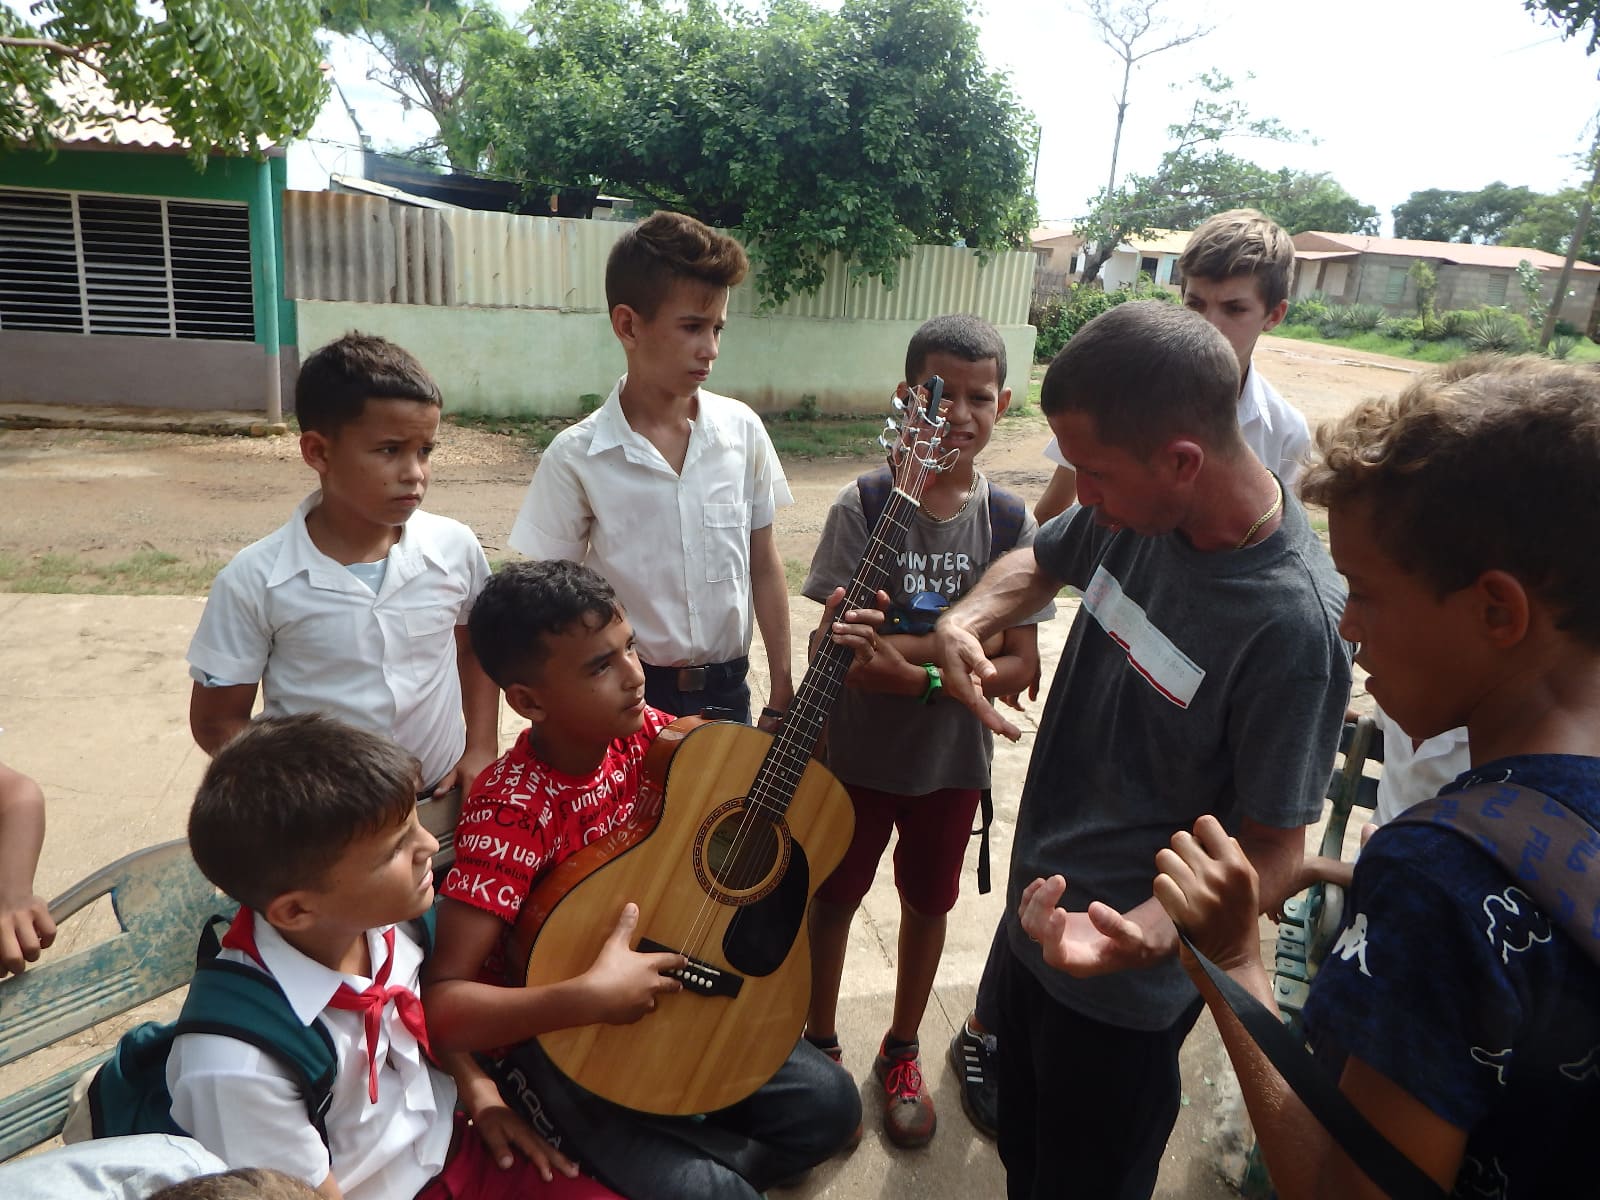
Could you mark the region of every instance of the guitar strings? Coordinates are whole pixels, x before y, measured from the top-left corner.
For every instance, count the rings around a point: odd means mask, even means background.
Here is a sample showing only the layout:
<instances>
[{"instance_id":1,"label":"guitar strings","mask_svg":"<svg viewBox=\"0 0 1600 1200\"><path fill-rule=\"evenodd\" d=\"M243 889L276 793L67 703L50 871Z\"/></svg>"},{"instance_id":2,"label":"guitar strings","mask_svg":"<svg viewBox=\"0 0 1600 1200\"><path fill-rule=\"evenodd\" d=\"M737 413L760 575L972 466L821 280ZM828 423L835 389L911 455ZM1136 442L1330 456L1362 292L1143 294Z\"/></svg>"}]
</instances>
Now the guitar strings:
<instances>
[{"instance_id":1,"label":"guitar strings","mask_svg":"<svg viewBox=\"0 0 1600 1200\"><path fill-rule=\"evenodd\" d=\"M811 731L808 740L813 745L833 704L818 694L827 686L835 698L844 673L848 672L854 653L824 637L789 708L788 717L756 775L742 809L739 827L730 841L721 867L732 874L719 879L716 864L707 862L707 874L713 890L704 896L680 949L686 954L701 959L721 901L716 892L747 892L768 870L767 863L744 860L759 826L774 826L788 808L788 799L779 802L767 796L779 782L791 800L811 760L810 746L797 745L803 729ZM902 544L928 476L938 470L938 439L902 441L901 452L911 460L901 467L908 478L898 481L868 538L860 569L837 612L874 605L877 587L868 587L865 577L874 570L886 581L893 548L883 534L891 527L900 534ZM906 424L908 433L924 420L925 410L920 404ZM908 507L903 522L895 509ZM936 413L932 426L937 433L940 418Z\"/></svg>"}]
</instances>

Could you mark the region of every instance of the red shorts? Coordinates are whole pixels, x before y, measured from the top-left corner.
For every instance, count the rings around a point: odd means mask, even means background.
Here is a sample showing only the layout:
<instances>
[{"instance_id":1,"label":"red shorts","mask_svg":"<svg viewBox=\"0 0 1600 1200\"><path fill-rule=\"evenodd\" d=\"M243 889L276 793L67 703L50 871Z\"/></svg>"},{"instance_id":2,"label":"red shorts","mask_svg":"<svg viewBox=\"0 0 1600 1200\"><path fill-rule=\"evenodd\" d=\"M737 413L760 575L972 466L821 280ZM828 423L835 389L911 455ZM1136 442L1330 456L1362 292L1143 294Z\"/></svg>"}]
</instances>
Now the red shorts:
<instances>
[{"instance_id":1,"label":"red shorts","mask_svg":"<svg viewBox=\"0 0 1600 1200\"><path fill-rule=\"evenodd\" d=\"M417 1194L416 1200L622 1200L614 1192L590 1177L569 1178L553 1170L550 1182L543 1181L536 1166L519 1152L514 1151L515 1160L511 1168L501 1169L474 1127L469 1124L463 1114L457 1113L455 1147L442 1171Z\"/></svg>"},{"instance_id":2,"label":"red shorts","mask_svg":"<svg viewBox=\"0 0 1600 1200\"><path fill-rule=\"evenodd\" d=\"M899 831L894 857L895 883L903 901L918 913L931 916L947 914L955 905L967 845L982 792L977 789L943 789L917 797L846 785L856 814L853 840L836 870L815 893L824 902L845 906L856 906L870 888L891 830Z\"/></svg>"}]
</instances>

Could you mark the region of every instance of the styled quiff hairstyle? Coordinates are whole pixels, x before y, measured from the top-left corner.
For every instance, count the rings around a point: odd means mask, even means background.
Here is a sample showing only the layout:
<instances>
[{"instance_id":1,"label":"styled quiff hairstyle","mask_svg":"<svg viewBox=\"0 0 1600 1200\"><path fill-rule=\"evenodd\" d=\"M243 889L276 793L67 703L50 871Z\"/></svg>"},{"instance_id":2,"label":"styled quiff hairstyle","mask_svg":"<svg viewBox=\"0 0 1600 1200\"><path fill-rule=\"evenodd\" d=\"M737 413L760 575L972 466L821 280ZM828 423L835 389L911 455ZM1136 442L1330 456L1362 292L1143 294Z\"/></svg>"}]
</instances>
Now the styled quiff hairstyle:
<instances>
[{"instance_id":1,"label":"styled quiff hairstyle","mask_svg":"<svg viewBox=\"0 0 1600 1200\"><path fill-rule=\"evenodd\" d=\"M1184 281L1192 277L1218 281L1248 274L1256 279L1265 307L1269 312L1288 297L1295 261L1295 247L1286 231L1262 213L1253 209L1235 209L1216 214L1205 221L1192 235L1177 264Z\"/></svg>"},{"instance_id":2,"label":"styled quiff hairstyle","mask_svg":"<svg viewBox=\"0 0 1600 1200\"><path fill-rule=\"evenodd\" d=\"M612 585L591 568L567 560L509 561L492 575L475 601L468 620L469 637L475 654L487 675L503 689L515 684L532 685L550 652L545 640L580 624L594 632L605 628L622 614Z\"/></svg>"},{"instance_id":3,"label":"styled quiff hairstyle","mask_svg":"<svg viewBox=\"0 0 1600 1200\"><path fill-rule=\"evenodd\" d=\"M1441 597L1468 586L1490 569L1510 572L1554 614L1557 626L1588 643L1600 647L1600 557L1592 549L1600 525L1600 374L1593 369L1530 358L1477 357L1459 360L1416 380L1395 399L1370 400L1318 430L1315 455L1300 485L1305 500L1333 508L1360 504L1370 516L1374 539L1388 558L1429 583Z\"/></svg>"},{"instance_id":4,"label":"styled quiff hairstyle","mask_svg":"<svg viewBox=\"0 0 1600 1200\"><path fill-rule=\"evenodd\" d=\"M270 1168L239 1168L225 1172L200 1176L170 1185L149 1196L146 1200L313 1200L320 1194L300 1180Z\"/></svg>"},{"instance_id":5,"label":"styled quiff hairstyle","mask_svg":"<svg viewBox=\"0 0 1600 1200\"><path fill-rule=\"evenodd\" d=\"M904 379L909 385L921 382L929 355L942 352L971 363L978 363L991 358L996 362L997 387L1003 388L1007 372L1006 348L1003 339L991 323L978 316L967 314L954 314L934 317L923 323L913 335L907 347Z\"/></svg>"},{"instance_id":6,"label":"styled quiff hairstyle","mask_svg":"<svg viewBox=\"0 0 1600 1200\"><path fill-rule=\"evenodd\" d=\"M389 739L315 712L256 720L218 752L203 777L189 818L188 835L192 855L204 876L237 902L261 911L286 892L320 887L327 873L354 839L406 821L414 808L420 782L418 761Z\"/></svg>"},{"instance_id":7,"label":"styled quiff hairstyle","mask_svg":"<svg viewBox=\"0 0 1600 1200\"><path fill-rule=\"evenodd\" d=\"M605 279L608 310L625 304L647 319L652 319L675 281L688 278L719 288L731 288L743 280L748 270L748 257L739 242L684 214L658 211L624 233L615 243L608 258Z\"/></svg>"},{"instance_id":8,"label":"styled quiff hairstyle","mask_svg":"<svg viewBox=\"0 0 1600 1200\"><path fill-rule=\"evenodd\" d=\"M1050 364L1041 387L1041 408L1047 416L1074 411L1086 412L1094 419L1097 439L1145 459L1176 437L1189 437L1226 458L1242 447L1236 410L1239 386L1239 362L1225 337L1200 316L1167 301L1124 302L1093 319L1076 332Z\"/></svg>"},{"instance_id":9,"label":"styled quiff hairstyle","mask_svg":"<svg viewBox=\"0 0 1600 1200\"><path fill-rule=\"evenodd\" d=\"M411 353L382 337L353 331L315 351L301 366L295 387L295 415L302 430L333 436L346 425L360 418L368 399L407 399L442 409L442 397L437 384Z\"/></svg>"}]
</instances>

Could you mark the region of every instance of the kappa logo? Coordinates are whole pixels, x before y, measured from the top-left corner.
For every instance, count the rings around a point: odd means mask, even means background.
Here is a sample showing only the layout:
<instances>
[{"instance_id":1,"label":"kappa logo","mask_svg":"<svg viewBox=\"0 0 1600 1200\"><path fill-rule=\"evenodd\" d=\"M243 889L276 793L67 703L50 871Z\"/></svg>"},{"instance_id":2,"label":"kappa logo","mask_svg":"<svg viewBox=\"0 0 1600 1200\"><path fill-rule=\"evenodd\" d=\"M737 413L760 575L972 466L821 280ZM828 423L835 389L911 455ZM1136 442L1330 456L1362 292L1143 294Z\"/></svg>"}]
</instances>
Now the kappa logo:
<instances>
[{"instance_id":1,"label":"kappa logo","mask_svg":"<svg viewBox=\"0 0 1600 1200\"><path fill-rule=\"evenodd\" d=\"M1492 1051L1479 1047L1471 1047L1470 1056L1476 1062L1495 1070L1498 1084L1505 1086L1505 1070L1510 1064L1513 1051L1511 1047L1498 1051Z\"/></svg>"},{"instance_id":2,"label":"kappa logo","mask_svg":"<svg viewBox=\"0 0 1600 1200\"><path fill-rule=\"evenodd\" d=\"M1355 958L1362 974L1372 977L1366 961L1368 920L1364 913L1357 913L1350 925L1343 930L1331 951L1345 961Z\"/></svg>"},{"instance_id":3,"label":"kappa logo","mask_svg":"<svg viewBox=\"0 0 1600 1200\"><path fill-rule=\"evenodd\" d=\"M1559 1070L1564 1077L1575 1082L1582 1082L1600 1077L1600 1046L1596 1046L1580 1059L1574 1062L1561 1064Z\"/></svg>"},{"instance_id":4,"label":"kappa logo","mask_svg":"<svg viewBox=\"0 0 1600 1200\"><path fill-rule=\"evenodd\" d=\"M1503 963L1508 962L1510 954L1525 952L1534 944L1549 942L1552 935L1550 922L1521 889L1511 886L1502 893L1487 895L1482 905L1487 918L1486 937L1499 952Z\"/></svg>"}]
</instances>

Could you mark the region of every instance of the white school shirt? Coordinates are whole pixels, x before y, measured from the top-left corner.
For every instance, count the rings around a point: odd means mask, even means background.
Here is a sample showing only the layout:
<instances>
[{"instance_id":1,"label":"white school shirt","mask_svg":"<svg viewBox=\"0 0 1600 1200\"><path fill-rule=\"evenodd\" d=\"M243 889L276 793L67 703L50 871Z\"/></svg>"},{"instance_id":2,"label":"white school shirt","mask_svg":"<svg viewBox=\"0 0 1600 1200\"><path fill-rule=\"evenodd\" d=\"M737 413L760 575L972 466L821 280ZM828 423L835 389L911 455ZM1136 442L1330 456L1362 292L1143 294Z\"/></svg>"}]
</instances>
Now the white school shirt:
<instances>
[{"instance_id":1,"label":"white school shirt","mask_svg":"<svg viewBox=\"0 0 1600 1200\"><path fill-rule=\"evenodd\" d=\"M174 1121L231 1168L272 1167L317 1186L332 1171L346 1200L409 1200L443 1168L451 1143L456 1092L452 1078L428 1064L392 1002L385 1006L379 1032L377 1103L369 1100L369 1072L362 1014L326 1008L341 982L361 991L373 980L341 973L314 961L289 945L259 913L255 918L256 950L301 1020L308 1025L319 1019L332 1037L337 1065L326 1125L331 1145L323 1146L291 1075L270 1054L237 1039L211 1034L185 1034L174 1039L166 1068ZM405 928L396 927L395 962L389 982L418 990L423 950ZM366 933L375 973L385 960L383 929ZM225 948L218 958L254 965L244 952Z\"/></svg>"},{"instance_id":2,"label":"white school shirt","mask_svg":"<svg viewBox=\"0 0 1600 1200\"><path fill-rule=\"evenodd\" d=\"M1426 739L1414 747L1411 737L1379 707L1375 716L1383 736L1384 760L1378 782L1374 821L1381 827L1411 807L1437 795L1442 788L1470 768L1470 752L1467 728L1456 728Z\"/></svg>"},{"instance_id":3,"label":"white school shirt","mask_svg":"<svg viewBox=\"0 0 1600 1200\"><path fill-rule=\"evenodd\" d=\"M512 547L531 558L580 560L612 583L634 629L641 659L662 667L724 662L747 654L754 632L750 566L750 532L772 525L776 508L793 503L782 467L760 418L743 403L702 389L681 474L674 471L653 444L629 426L619 401L625 375L598 410L560 433L543 452L508 540Z\"/></svg>"},{"instance_id":4,"label":"white school shirt","mask_svg":"<svg viewBox=\"0 0 1600 1200\"><path fill-rule=\"evenodd\" d=\"M1303 470L1303 457L1310 443L1310 434L1306 420L1300 412L1285 401L1252 364L1245 376L1237 408L1237 413L1242 439L1256 455L1280 480L1286 489L1292 489ZM1044 451L1044 456L1059 466L1071 467L1062 453L1057 440L1053 435Z\"/></svg>"},{"instance_id":5,"label":"white school shirt","mask_svg":"<svg viewBox=\"0 0 1600 1200\"><path fill-rule=\"evenodd\" d=\"M287 524L238 553L215 579L188 653L192 676L244 683L261 681L266 716L319 711L392 738L421 761L423 785L432 785L454 767L466 746L455 636L489 575L488 563L474 533L460 522L424 511L413 512L388 556L382 584L376 594L350 571L316 548L305 526L306 516L320 500L320 490L305 499Z\"/></svg>"}]
</instances>

